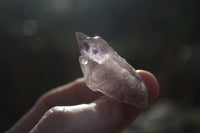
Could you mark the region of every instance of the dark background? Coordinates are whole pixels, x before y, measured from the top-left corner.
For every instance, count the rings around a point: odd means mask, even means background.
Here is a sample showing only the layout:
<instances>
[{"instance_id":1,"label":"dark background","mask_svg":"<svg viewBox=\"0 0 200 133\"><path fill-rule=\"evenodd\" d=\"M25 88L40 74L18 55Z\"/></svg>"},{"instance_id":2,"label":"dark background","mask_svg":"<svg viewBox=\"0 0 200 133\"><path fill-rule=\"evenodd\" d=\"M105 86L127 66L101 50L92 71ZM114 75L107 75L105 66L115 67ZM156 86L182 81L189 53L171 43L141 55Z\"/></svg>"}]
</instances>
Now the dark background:
<instances>
[{"instance_id":1,"label":"dark background","mask_svg":"<svg viewBox=\"0 0 200 133\"><path fill-rule=\"evenodd\" d=\"M150 71L157 77L160 84L160 98L149 108L125 132L135 131L140 132L199 132L200 122L200 83L200 15L199 0L164 0L162 1L156 0L72 0L0 0L0 90L1 112L0 133L11 127L34 103L43 93L55 87L69 82L83 75L82 74L78 61L79 52L77 43L74 34L78 30L91 36L98 35L107 40L114 49L131 64L137 69L144 69ZM155 125L151 125L152 120Z\"/></svg>"}]
</instances>

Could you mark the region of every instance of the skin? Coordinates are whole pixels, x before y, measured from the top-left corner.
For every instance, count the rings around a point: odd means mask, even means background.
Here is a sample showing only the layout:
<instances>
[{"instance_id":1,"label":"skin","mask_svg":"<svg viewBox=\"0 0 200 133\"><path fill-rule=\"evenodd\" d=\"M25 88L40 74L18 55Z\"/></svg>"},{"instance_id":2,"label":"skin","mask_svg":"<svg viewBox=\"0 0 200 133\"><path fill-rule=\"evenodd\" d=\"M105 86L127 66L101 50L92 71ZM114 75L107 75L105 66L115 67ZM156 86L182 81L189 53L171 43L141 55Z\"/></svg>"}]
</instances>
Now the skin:
<instances>
[{"instance_id":1,"label":"skin","mask_svg":"<svg viewBox=\"0 0 200 133\"><path fill-rule=\"evenodd\" d=\"M120 103L108 97L102 95L101 93L92 91L85 85L83 78L80 78L66 85L53 89L42 96L39 99L33 107L9 130L5 133L25 133L29 132L34 133L40 133L44 132L53 133L63 133L72 132L81 133L85 132L90 133L96 132L97 133L119 133L131 123L143 110L137 108L131 105ZM150 105L158 96L159 94L159 85L154 75L149 72L141 70L138 70L137 73L141 76L149 90L148 91L148 100Z\"/></svg>"}]
</instances>

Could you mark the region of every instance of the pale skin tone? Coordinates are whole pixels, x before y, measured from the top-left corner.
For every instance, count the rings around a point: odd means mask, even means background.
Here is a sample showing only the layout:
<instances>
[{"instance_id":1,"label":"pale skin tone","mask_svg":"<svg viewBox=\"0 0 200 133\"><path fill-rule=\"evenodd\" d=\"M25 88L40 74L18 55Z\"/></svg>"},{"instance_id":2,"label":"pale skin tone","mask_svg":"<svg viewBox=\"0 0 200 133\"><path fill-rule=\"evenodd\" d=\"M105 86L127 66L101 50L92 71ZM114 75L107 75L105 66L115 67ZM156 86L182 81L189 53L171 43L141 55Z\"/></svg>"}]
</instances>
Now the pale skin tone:
<instances>
[{"instance_id":1,"label":"pale skin tone","mask_svg":"<svg viewBox=\"0 0 200 133\"><path fill-rule=\"evenodd\" d=\"M9 133L25 133L29 132L34 133L71 133L85 133L83 132L92 133L120 133L143 111L131 105L120 103L108 97L104 96L100 93L91 91L85 84L83 78L80 78L66 85L53 89L42 96L39 99L36 103L11 129L6 132ZM150 104L158 97L159 93L159 85L155 77L151 73L142 70L138 70L137 73L141 76L145 83L148 88L148 99Z\"/></svg>"}]
</instances>

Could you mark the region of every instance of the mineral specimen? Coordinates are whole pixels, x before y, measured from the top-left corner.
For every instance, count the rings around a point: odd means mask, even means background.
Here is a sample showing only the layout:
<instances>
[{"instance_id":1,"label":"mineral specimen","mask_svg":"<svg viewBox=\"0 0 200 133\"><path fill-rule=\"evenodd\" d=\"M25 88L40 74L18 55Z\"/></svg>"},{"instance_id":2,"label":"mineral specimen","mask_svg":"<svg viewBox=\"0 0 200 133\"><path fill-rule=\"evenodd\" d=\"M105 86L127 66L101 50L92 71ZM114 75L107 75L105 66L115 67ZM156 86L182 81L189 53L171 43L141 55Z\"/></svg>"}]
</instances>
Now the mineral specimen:
<instances>
[{"instance_id":1,"label":"mineral specimen","mask_svg":"<svg viewBox=\"0 0 200 133\"><path fill-rule=\"evenodd\" d=\"M86 35L80 32L76 32L76 37L78 42L81 55L79 58L79 60L86 84L91 90L95 91L99 91L104 94L113 98L114 99L124 103L135 105L136 107L144 109L148 106L148 90L140 76L136 72L134 68L129 64L128 64L126 60L118 55L108 44L105 40L98 36L92 37Z\"/></svg>"}]
</instances>

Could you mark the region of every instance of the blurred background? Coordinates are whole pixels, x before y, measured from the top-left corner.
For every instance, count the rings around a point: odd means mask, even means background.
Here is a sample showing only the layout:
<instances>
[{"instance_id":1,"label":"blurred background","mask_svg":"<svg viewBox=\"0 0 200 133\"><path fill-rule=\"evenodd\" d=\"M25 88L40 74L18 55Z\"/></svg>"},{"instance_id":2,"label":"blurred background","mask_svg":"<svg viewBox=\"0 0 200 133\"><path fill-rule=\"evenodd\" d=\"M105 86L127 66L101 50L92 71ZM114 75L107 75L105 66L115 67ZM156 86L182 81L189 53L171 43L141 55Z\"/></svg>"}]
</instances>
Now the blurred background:
<instances>
[{"instance_id":1,"label":"blurred background","mask_svg":"<svg viewBox=\"0 0 200 133\"><path fill-rule=\"evenodd\" d=\"M76 31L80 31L91 36L98 35L107 40L114 49L131 64L137 69L144 69L150 71L157 77L160 84L160 95L156 102L137 118L124 132L151 133L157 132L158 133L195 133L200 132L200 75L200 2L197 0L164 0L162 1L150 0L52 0L0 0L0 87L1 91L0 95L1 109L0 132L3 132L12 126L23 114L27 112L37 99L45 92L53 88L71 81L82 76L78 60L79 54L78 46L74 34Z\"/></svg>"}]
</instances>

